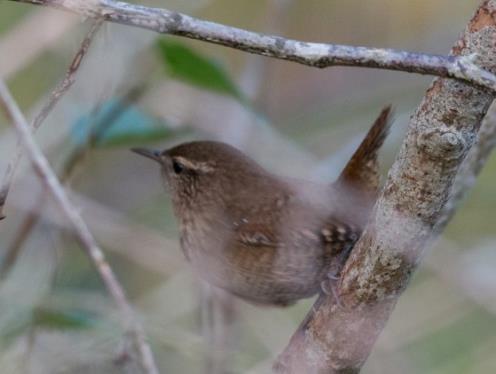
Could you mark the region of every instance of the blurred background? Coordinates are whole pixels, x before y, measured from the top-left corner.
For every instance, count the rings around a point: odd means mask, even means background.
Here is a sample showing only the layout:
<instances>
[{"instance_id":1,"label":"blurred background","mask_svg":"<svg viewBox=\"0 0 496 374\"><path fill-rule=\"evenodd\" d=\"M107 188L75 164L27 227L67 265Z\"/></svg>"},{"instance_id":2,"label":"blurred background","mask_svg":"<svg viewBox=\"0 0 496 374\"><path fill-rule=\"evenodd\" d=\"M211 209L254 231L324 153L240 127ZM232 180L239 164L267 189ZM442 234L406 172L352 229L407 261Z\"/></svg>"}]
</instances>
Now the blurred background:
<instances>
[{"instance_id":1,"label":"blurred background","mask_svg":"<svg viewBox=\"0 0 496 374\"><path fill-rule=\"evenodd\" d=\"M320 70L182 38L158 36L152 32L106 23L98 32L72 87L41 126L36 136L106 254L144 324L162 373L268 373L275 356L281 351L312 304L312 298L287 309L262 308L229 298L198 281L179 250L177 227L156 166L128 151L129 147L145 145L161 149L191 139L217 139L236 145L275 173L328 182L336 176L384 104L394 104L396 123L383 151L384 176L395 157L409 118L433 78L396 72L338 67ZM25 159L16 175L6 207L7 218L0 223L0 365L3 373L109 373L123 370L112 363L123 335L116 310L94 269L77 244L56 205L45 194ZM491 157L472 193L435 247L429 251L364 368L362 373L496 373L496 199L496 157ZM232 1L222 0L159 0L134 2L166 8L221 23L302 40L385 47L446 54L478 5L478 0L399 1L395 0L321 0L307 1L273 0ZM62 79L91 22L63 12L5 1L0 4L0 71L28 118L34 118L54 87ZM0 174L4 171L15 148L16 138L5 118L0 116Z\"/></svg>"}]
</instances>

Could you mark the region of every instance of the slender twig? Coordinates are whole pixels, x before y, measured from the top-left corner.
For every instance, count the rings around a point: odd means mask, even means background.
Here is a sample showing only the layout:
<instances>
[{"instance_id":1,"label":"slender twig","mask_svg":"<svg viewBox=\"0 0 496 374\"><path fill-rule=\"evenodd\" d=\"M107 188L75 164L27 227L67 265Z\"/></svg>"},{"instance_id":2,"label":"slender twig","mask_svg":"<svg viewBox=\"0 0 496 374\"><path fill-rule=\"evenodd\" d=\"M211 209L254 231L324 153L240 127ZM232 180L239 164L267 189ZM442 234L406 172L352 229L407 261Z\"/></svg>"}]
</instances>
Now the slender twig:
<instances>
[{"instance_id":1,"label":"slender twig","mask_svg":"<svg viewBox=\"0 0 496 374\"><path fill-rule=\"evenodd\" d=\"M127 108L141 97L145 91L146 85L141 85L132 88L126 92L123 96L118 99L117 105L100 119L94 123L90 127L89 133L82 143L77 146L71 153L65 162L62 172L60 177L62 181L68 181L76 166L82 162L88 151L94 149L111 128L124 113Z\"/></svg>"},{"instance_id":2,"label":"slender twig","mask_svg":"<svg viewBox=\"0 0 496 374\"><path fill-rule=\"evenodd\" d=\"M112 126L131 102L135 101L144 93L144 87L140 86L129 90L120 100L121 105L117 106L92 126L86 141L73 149L64 164L59 177L60 182L64 184L71 178L77 165L81 163L88 151L96 146L96 145ZM20 225L19 229L15 235L13 240L7 248L4 258L0 265L0 279L4 278L9 272L16 261L26 240L40 219L40 213L46 201L47 192L44 187L35 200L35 205L30 210Z\"/></svg>"},{"instance_id":3,"label":"slender twig","mask_svg":"<svg viewBox=\"0 0 496 374\"><path fill-rule=\"evenodd\" d=\"M313 43L288 39L278 36L266 35L195 18L171 10L136 5L112 0L91 1L83 0L11 0L14 1L58 8L91 18L104 18L108 21L147 29L161 33L182 36L238 49L243 51L295 62L314 67L323 68L334 66L355 66L393 70L460 79L496 92L496 76L478 67L471 56L446 56L418 53L398 50L322 43Z\"/></svg>"},{"instance_id":4,"label":"slender twig","mask_svg":"<svg viewBox=\"0 0 496 374\"><path fill-rule=\"evenodd\" d=\"M75 207L71 203L63 187L40 149L35 142L29 126L20 110L3 81L0 81L0 101L8 117L12 122L28 156L35 170L50 193L62 210L73 228L82 247L90 258L108 291L114 300L122 314L124 327L131 338L138 357L138 361L144 373L151 374L157 374L158 370L155 365L151 350L145 339L143 329L136 319L132 308L120 284L87 226Z\"/></svg>"},{"instance_id":5,"label":"slender twig","mask_svg":"<svg viewBox=\"0 0 496 374\"><path fill-rule=\"evenodd\" d=\"M231 334L233 320L236 318L233 296L222 290L213 288L208 284L202 282L200 290L200 320L203 336L207 344L205 360L205 374L211 374L224 373L228 372L227 367L230 349L233 340Z\"/></svg>"},{"instance_id":6,"label":"slender twig","mask_svg":"<svg viewBox=\"0 0 496 374\"><path fill-rule=\"evenodd\" d=\"M45 191L42 191L36 200L36 205L23 220L15 234L12 242L7 248L0 264L0 280L5 279L7 275L15 264L20 254L26 239L27 239L38 221L38 215L45 202Z\"/></svg>"},{"instance_id":7,"label":"slender twig","mask_svg":"<svg viewBox=\"0 0 496 374\"><path fill-rule=\"evenodd\" d=\"M81 64L96 33L104 21L100 18L95 20L89 31L83 40L66 73L64 79L59 82L42 108L31 124L31 129L34 133L41 125L53 108L58 102L62 96L66 93L75 81L76 74ZM0 188L0 220L6 217L3 211L14 175L22 157L23 149L20 142L18 141L16 148L12 157L8 163Z\"/></svg>"},{"instance_id":8,"label":"slender twig","mask_svg":"<svg viewBox=\"0 0 496 374\"><path fill-rule=\"evenodd\" d=\"M40 111L31 124L31 130L34 132L39 128L50 112L75 81L76 74L83 60L96 33L102 24L102 19L96 19L83 40L70 65L63 79L57 85ZM9 271L15 262L19 254L25 240L37 222L38 212L44 204L46 191L43 191L37 200L37 206L25 219L21 225L18 233L15 237L13 242L7 251L5 257L0 266L0 278L3 278ZM0 219L6 218L3 211L13 178L22 156L23 152L22 143L18 141L14 155L9 162L0 187Z\"/></svg>"}]
</instances>

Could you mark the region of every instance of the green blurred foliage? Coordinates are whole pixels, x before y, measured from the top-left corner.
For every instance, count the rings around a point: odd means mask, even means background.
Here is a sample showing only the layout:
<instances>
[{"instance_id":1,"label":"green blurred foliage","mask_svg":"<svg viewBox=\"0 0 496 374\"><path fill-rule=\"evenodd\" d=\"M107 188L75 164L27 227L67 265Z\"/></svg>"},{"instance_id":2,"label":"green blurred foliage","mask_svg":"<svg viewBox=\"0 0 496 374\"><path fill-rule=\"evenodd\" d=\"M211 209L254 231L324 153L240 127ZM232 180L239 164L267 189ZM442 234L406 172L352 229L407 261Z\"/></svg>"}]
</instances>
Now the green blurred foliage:
<instances>
[{"instance_id":1,"label":"green blurred foliage","mask_svg":"<svg viewBox=\"0 0 496 374\"><path fill-rule=\"evenodd\" d=\"M237 86L230 78L223 67L217 62L200 54L185 44L169 38L160 38L157 42L157 48L164 66L168 74L174 78L204 89L232 96L239 100L243 100L243 95Z\"/></svg>"},{"instance_id":2,"label":"green blurred foliage","mask_svg":"<svg viewBox=\"0 0 496 374\"><path fill-rule=\"evenodd\" d=\"M32 7L28 6L19 6L19 4L16 4L5 2L2 5L2 9L0 13L0 34L1 34L7 31L17 23L21 19L25 16L31 11L32 11Z\"/></svg>"},{"instance_id":3,"label":"green blurred foliage","mask_svg":"<svg viewBox=\"0 0 496 374\"><path fill-rule=\"evenodd\" d=\"M32 321L32 326L41 328L50 329L61 330L84 329L95 327L96 320L95 316L84 310L71 309L67 310L55 310L49 307L47 308L40 307L40 308L35 309Z\"/></svg>"}]
</instances>

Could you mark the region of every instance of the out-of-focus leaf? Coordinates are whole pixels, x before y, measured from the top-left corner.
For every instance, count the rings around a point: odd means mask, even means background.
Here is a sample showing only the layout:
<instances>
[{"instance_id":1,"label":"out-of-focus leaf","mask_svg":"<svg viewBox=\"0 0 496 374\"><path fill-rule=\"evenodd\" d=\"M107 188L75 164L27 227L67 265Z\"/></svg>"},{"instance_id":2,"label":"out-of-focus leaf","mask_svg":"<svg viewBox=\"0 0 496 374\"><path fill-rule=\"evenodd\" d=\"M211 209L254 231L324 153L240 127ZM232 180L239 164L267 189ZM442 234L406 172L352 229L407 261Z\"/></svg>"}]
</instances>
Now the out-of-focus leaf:
<instances>
[{"instance_id":1,"label":"out-of-focus leaf","mask_svg":"<svg viewBox=\"0 0 496 374\"><path fill-rule=\"evenodd\" d=\"M117 100L110 100L103 104L97 112L90 115L86 115L77 120L72 128L71 137L74 143L79 146L87 144L91 144L96 147L121 146L133 145L140 142L157 141L171 136L173 132L164 121L158 119L148 115L134 106L133 105L125 104Z\"/></svg>"},{"instance_id":2,"label":"out-of-focus leaf","mask_svg":"<svg viewBox=\"0 0 496 374\"><path fill-rule=\"evenodd\" d=\"M55 330L81 330L93 328L97 324L98 319L95 315L83 310L58 310L45 307L39 307L30 312L23 312L19 314L14 323L11 324L2 330L0 334L0 346L11 343L12 340L25 333L32 327L36 327Z\"/></svg>"},{"instance_id":3,"label":"out-of-focus leaf","mask_svg":"<svg viewBox=\"0 0 496 374\"><path fill-rule=\"evenodd\" d=\"M166 38L162 38L158 40L157 47L162 61L168 73L174 78L202 88L234 97L241 101L245 101L243 96L237 86L229 77L226 71L219 64L212 60L201 55L187 46L176 41Z\"/></svg>"},{"instance_id":4,"label":"out-of-focus leaf","mask_svg":"<svg viewBox=\"0 0 496 374\"><path fill-rule=\"evenodd\" d=\"M46 308L39 308L34 313L33 320L33 324L38 327L61 330L76 329L86 329L94 327L96 321L94 316L82 310L54 310Z\"/></svg>"},{"instance_id":5,"label":"out-of-focus leaf","mask_svg":"<svg viewBox=\"0 0 496 374\"><path fill-rule=\"evenodd\" d=\"M16 24L24 16L30 11L29 7L20 7L15 4L4 3L2 6L2 10L0 13L0 34L5 32L12 28L12 26Z\"/></svg>"}]
</instances>

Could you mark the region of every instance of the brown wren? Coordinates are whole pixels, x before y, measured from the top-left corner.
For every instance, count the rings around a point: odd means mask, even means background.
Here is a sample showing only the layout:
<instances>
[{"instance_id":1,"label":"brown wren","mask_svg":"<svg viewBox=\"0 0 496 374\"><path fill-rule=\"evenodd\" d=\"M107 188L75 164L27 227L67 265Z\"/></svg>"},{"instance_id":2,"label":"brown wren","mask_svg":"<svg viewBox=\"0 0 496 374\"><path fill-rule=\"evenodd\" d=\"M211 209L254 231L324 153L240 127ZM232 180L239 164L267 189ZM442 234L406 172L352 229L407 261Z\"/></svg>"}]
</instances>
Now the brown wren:
<instances>
[{"instance_id":1,"label":"brown wren","mask_svg":"<svg viewBox=\"0 0 496 374\"><path fill-rule=\"evenodd\" d=\"M187 259L202 278L210 283L244 299L259 304L285 306L320 292L322 283L338 274L352 247L360 236L377 194L379 179L377 154L389 130L391 108L386 106L382 111L334 184L323 185L277 176L266 170L234 147L220 142L200 141L185 143L163 151L153 151L136 147L133 151L158 162L167 188L172 199L175 216L179 222L181 247Z\"/></svg>"}]
</instances>

